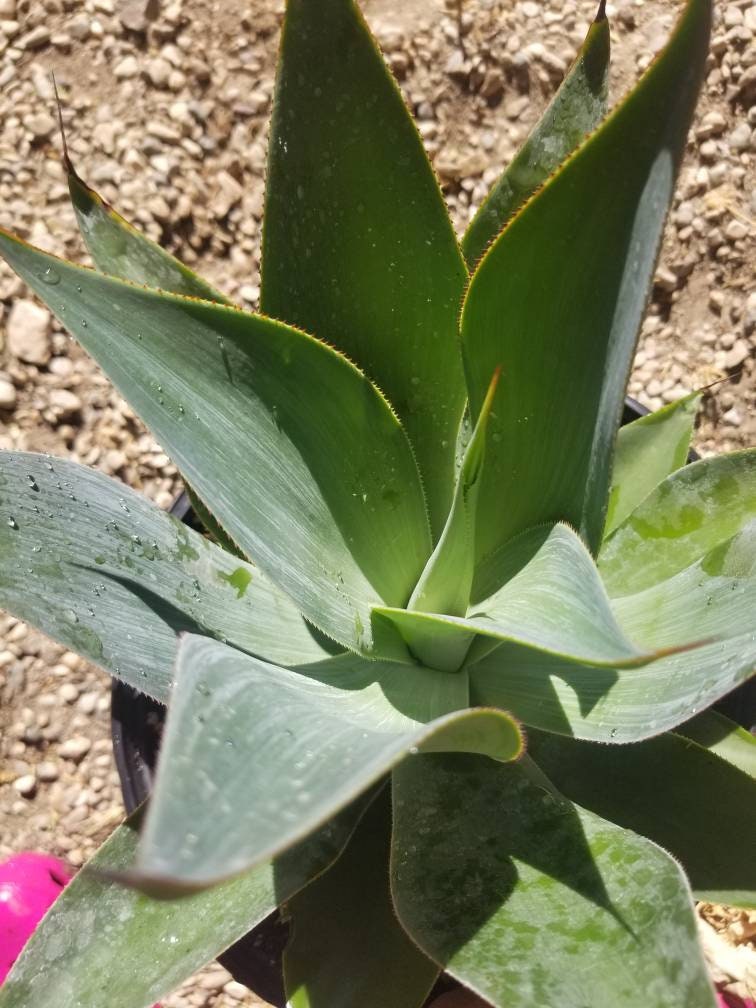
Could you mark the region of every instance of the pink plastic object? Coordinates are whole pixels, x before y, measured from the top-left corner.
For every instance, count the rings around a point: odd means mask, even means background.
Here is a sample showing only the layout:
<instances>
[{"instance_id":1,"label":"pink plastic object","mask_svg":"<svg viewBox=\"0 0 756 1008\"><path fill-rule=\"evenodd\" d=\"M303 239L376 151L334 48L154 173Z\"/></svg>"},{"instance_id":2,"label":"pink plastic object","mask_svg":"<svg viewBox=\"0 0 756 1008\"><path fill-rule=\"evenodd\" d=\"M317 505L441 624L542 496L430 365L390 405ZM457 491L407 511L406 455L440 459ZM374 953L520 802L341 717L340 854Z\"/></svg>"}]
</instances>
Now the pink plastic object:
<instances>
[{"instance_id":1,"label":"pink plastic object","mask_svg":"<svg viewBox=\"0 0 756 1008\"><path fill-rule=\"evenodd\" d=\"M14 856L0 864L0 984L4 981L7 974L37 924L71 878L68 868L58 859L44 854L28 852Z\"/></svg>"},{"instance_id":2,"label":"pink plastic object","mask_svg":"<svg viewBox=\"0 0 756 1008\"><path fill-rule=\"evenodd\" d=\"M756 1008L756 1002L750 998L742 998L730 992L717 992L717 1008Z\"/></svg>"}]
</instances>

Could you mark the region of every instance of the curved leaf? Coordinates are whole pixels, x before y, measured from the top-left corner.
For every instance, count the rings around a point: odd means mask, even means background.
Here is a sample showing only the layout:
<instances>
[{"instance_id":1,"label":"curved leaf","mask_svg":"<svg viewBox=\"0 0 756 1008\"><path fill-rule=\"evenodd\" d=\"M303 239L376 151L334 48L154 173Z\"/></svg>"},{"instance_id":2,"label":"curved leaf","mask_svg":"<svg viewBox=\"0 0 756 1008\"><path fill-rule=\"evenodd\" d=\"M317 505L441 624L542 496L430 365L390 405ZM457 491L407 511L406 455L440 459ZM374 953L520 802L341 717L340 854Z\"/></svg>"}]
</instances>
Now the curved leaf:
<instances>
[{"instance_id":1,"label":"curved leaf","mask_svg":"<svg viewBox=\"0 0 756 1008\"><path fill-rule=\"evenodd\" d=\"M751 733L718 712L713 710L706 710L678 728L675 733L691 740L756 779L756 737Z\"/></svg>"},{"instance_id":2,"label":"curved leaf","mask_svg":"<svg viewBox=\"0 0 756 1008\"><path fill-rule=\"evenodd\" d=\"M469 654L470 665L501 641L513 642L571 660L609 667L633 667L659 657L657 650L640 650L627 637L616 620L592 558L577 535L566 525L540 526L519 536L498 554L496 569L503 586L491 596L471 606L466 617L431 614L377 606L373 611L394 624L415 656L426 664L452 671L460 665L458 651L464 656L476 635L491 640Z\"/></svg>"},{"instance_id":3,"label":"curved leaf","mask_svg":"<svg viewBox=\"0 0 756 1008\"><path fill-rule=\"evenodd\" d=\"M751 630L726 640L703 645L692 651L672 654L640 668L616 670L578 664L513 645L503 645L469 670L472 702L509 711L525 724L548 731L593 741L632 742L652 737L688 721L694 712L715 702L750 676L756 664L756 642Z\"/></svg>"},{"instance_id":4,"label":"curved leaf","mask_svg":"<svg viewBox=\"0 0 756 1008\"><path fill-rule=\"evenodd\" d=\"M284 954L284 973L289 1005L293 1008L420 1008L439 974L439 967L424 956L398 923L391 899L388 870L391 834L391 807L389 790L385 788L364 816L337 862L286 904L286 915L292 927L290 940Z\"/></svg>"},{"instance_id":5,"label":"curved leaf","mask_svg":"<svg viewBox=\"0 0 756 1008\"><path fill-rule=\"evenodd\" d=\"M606 113L610 48L609 26L602 3L595 20L591 25L579 54L547 108L511 163L492 189L470 224L461 243L468 265L472 269L513 213L558 169L561 163L598 124Z\"/></svg>"},{"instance_id":6,"label":"curved leaf","mask_svg":"<svg viewBox=\"0 0 756 1008\"><path fill-rule=\"evenodd\" d=\"M501 766L483 758L456 754L409 759L394 771L394 835L392 859L392 891L400 922L425 953L497 1008L523 1004L559 1005L563 1008L610 1005L614 1008L714 1008L714 995L697 937L696 921L688 883L676 862L656 845L566 801L525 764Z\"/></svg>"},{"instance_id":7,"label":"curved leaf","mask_svg":"<svg viewBox=\"0 0 756 1008\"><path fill-rule=\"evenodd\" d=\"M0 253L52 309L107 372L232 538L296 603L305 616L344 646L370 651L370 608L381 601L405 605L431 550L421 485L408 440L385 400L361 373L332 349L301 332L274 321L215 304L144 289L65 263L0 231Z\"/></svg>"},{"instance_id":8,"label":"curved leaf","mask_svg":"<svg viewBox=\"0 0 756 1008\"><path fill-rule=\"evenodd\" d=\"M78 176L67 154L64 159L70 196L81 234L98 271L141 285L229 305L233 303L160 246L141 233L119 214Z\"/></svg>"},{"instance_id":9,"label":"curved leaf","mask_svg":"<svg viewBox=\"0 0 756 1008\"><path fill-rule=\"evenodd\" d=\"M701 393L693 393L621 427L618 431L604 534L604 539L669 475L684 466L687 460L695 419L701 399Z\"/></svg>"},{"instance_id":10,"label":"curved leaf","mask_svg":"<svg viewBox=\"0 0 756 1008\"><path fill-rule=\"evenodd\" d=\"M265 659L285 663L317 662L327 656L292 603L259 569L226 553L118 481L72 462L35 454L0 452L0 605L139 690L167 703L170 694L179 632L209 633Z\"/></svg>"},{"instance_id":11,"label":"curved leaf","mask_svg":"<svg viewBox=\"0 0 756 1008\"><path fill-rule=\"evenodd\" d=\"M338 657L309 670L319 679L258 661L208 638L188 636L182 640L177 663L177 681L165 729L156 780L142 838L134 883L164 885L177 891L190 890L243 871L283 851L316 828L381 777L411 750L468 749L486 752L506 761L519 755L523 743L516 722L501 712L467 710L467 678L348 657L346 665ZM415 720L414 712L427 710L428 694L442 690L430 723ZM321 681L332 669L340 686ZM177 847L176 835L188 838Z\"/></svg>"},{"instance_id":12,"label":"curved leaf","mask_svg":"<svg viewBox=\"0 0 756 1008\"><path fill-rule=\"evenodd\" d=\"M612 451L631 360L655 262L659 240L706 60L711 12L711 0L689 0L670 41L631 93L510 222L483 258L471 282L463 308L461 330L472 418L478 415L492 369L500 364L503 370L490 425L497 451L490 454L482 480L477 557L483 568L499 546L531 524L564 519L578 529L593 553L599 547L609 486Z\"/></svg>"},{"instance_id":13,"label":"curved leaf","mask_svg":"<svg viewBox=\"0 0 756 1008\"><path fill-rule=\"evenodd\" d=\"M142 815L141 810L120 826L59 896L35 931L0 989L0 1008L98 1008L106 1003L111 1008L147 1008L243 936L282 902L297 892L338 857L363 812L364 802L353 804L323 828L287 853L276 865L265 864L240 877L209 890L168 902L145 895L102 876L127 872L133 862Z\"/></svg>"},{"instance_id":14,"label":"curved leaf","mask_svg":"<svg viewBox=\"0 0 756 1008\"><path fill-rule=\"evenodd\" d=\"M598 561L599 570L610 596L622 596L638 593L680 572L740 531L748 522L756 517L756 448L703 459L675 472L662 483L636 508L604 543Z\"/></svg>"},{"instance_id":15,"label":"curved leaf","mask_svg":"<svg viewBox=\"0 0 756 1008\"><path fill-rule=\"evenodd\" d=\"M639 593L612 600L612 607L621 630L650 648L673 649L697 636L702 643L692 651L667 654L645 668L614 672L568 662L506 644L470 669L472 701L505 708L526 723L545 730L600 741L634 741L647 738L679 725L750 677L756 667L756 637L752 629L756 600L756 520L752 520L739 534L719 544L690 567Z\"/></svg>"},{"instance_id":16,"label":"curved leaf","mask_svg":"<svg viewBox=\"0 0 756 1008\"><path fill-rule=\"evenodd\" d=\"M600 815L653 840L679 860L687 874L697 898L734 905L756 907L756 859L753 852L756 833L756 781L715 754L673 733L638 744L608 747L535 733L529 737L530 753L565 796Z\"/></svg>"},{"instance_id":17,"label":"curved leaf","mask_svg":"<svg viewBox=\"0 0 756 1008\"><path fill-rule=\"evenodd\" d=\"M261 307L265 313L312 332L343 350L387 393L411 439L423 477L434 536L440 535L452 500L455 440L465 398L456 320L468 275L443 201L414 124L353 0L289 0L283 32L269 152L262 268Z\"/></svg>"}]
</instances>

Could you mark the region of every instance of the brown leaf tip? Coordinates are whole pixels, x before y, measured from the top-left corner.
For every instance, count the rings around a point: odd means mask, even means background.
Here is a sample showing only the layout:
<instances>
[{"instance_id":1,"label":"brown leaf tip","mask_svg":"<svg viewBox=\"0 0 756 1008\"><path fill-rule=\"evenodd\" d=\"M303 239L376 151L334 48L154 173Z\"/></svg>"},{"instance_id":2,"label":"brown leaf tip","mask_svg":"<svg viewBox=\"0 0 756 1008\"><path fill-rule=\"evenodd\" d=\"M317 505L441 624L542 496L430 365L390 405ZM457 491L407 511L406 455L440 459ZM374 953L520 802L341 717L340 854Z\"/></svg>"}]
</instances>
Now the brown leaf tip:
<instances>
[{"instance_id":1,"label":"brown leaf tip","mask_svg":"<svg viewBox=\"0 0 756 1008\"><path fill-rule=\"evenodd\" d=\"M596 24L606 19L606 0L600 0L598 11L594 20Z\"/></svg>"}]
</instances>

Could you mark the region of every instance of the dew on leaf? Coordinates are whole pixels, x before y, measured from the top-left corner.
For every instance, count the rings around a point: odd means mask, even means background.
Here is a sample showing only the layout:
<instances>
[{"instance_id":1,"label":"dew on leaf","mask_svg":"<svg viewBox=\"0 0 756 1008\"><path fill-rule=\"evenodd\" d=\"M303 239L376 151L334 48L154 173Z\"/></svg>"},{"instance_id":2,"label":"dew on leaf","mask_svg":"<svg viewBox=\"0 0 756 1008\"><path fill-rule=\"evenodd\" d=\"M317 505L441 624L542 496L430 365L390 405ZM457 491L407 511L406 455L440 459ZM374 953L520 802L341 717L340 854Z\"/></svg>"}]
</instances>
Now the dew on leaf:
<instances>
[{"instance_id":1,"label":"dew on leaf","mask_svg":"<svg viewBox=\"0 0 756 1008\"><path fill-rule=\"evenodd\" d=\"M56 269L49 265L42 273L41 278L43 282L49 285L57 285L60 281L60 275Z\"/></svg>"}]
</instances>

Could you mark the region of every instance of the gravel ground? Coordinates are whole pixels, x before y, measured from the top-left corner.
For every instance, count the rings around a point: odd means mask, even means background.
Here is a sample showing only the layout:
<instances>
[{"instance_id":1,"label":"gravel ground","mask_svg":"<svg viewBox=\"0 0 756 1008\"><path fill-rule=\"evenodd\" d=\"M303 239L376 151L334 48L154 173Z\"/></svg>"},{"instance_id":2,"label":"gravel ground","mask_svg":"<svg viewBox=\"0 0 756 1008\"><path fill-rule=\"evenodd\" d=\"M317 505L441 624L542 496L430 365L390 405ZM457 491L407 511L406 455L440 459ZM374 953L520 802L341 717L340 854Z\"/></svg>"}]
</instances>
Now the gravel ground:
<instances>
[{"instance_id":1,"label":"gravel ground","mask_svg":"<svg viewBox=\"0 0 756 1008\"><path fill-rule=\"evenodd\" d=\"M50 71L56 71L72 155L80 173L124 214L245 305L256 305L266 132L282 4L270 0L0 0L0 222L43 248L86 263L60 165ZM756 7L748 0L718 4L709 71L667 232L629 391L654 409L694 388L730 377L707 393L695 443L702 453L756 443L756 296L753 292L756 140ZM406 94L442 181L457 227L462 228L560 81L594 13L595 3L571 0L447 0L365 0L364 9ZM0 615L0 858L20 849L46 849L79 867L123 816L108 727L109 693L106 677L17 621ZM177 489L176 470L97 369L4 266L0 271L0 448L48 451L100 468L167 506ZM664 43L678 5L667 0L620 0L609 8L614 40L613 94L620 95ZM261 1005L218 967L211 967L166 1001L165 1007ZM713 929L752 956L753 922L707 910Z\"/></svg>"}]
</instances>

